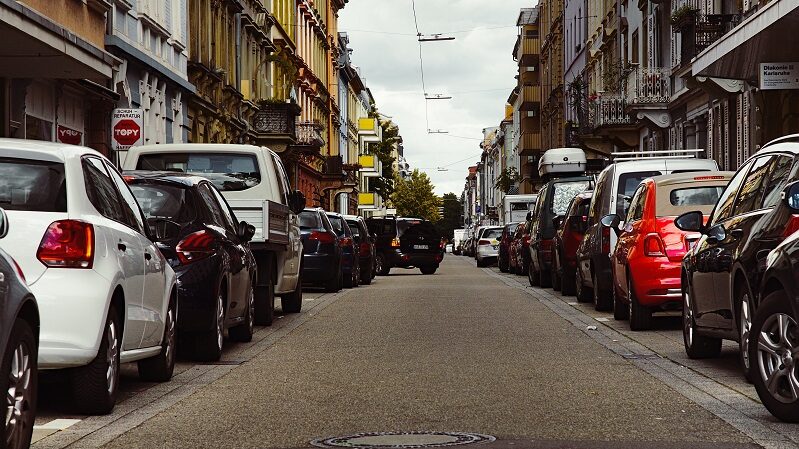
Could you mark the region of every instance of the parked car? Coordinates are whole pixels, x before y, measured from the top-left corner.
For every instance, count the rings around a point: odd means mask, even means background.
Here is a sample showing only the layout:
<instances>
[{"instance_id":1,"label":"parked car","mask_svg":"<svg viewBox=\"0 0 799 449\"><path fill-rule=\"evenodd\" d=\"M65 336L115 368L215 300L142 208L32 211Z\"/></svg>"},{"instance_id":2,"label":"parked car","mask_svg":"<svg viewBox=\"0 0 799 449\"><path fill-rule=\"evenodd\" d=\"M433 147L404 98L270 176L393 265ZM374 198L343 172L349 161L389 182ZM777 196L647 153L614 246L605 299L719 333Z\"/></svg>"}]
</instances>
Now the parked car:
<instances>
[{"instance_id":1,"label":"parked car","mask_svg":"<svg viewBox=\"0 0 799 449\"><path fill-rule=\"evenodd\" d=\"M635 331L651 329L652 313L657 311L678 310L682 307L681 289L681 261L691 244L699 238L699 234L679 230L674 224L674 219L683 213L693 210L702 211L705 221L732 176L733 172L719 172L706 175L691 173L660 176L644 180L634 194L626 218L611 214L602 219L603 225L610 226L619 237L611 259L613 286L614 317L619 320L629 318L630 328ZM617 226L622 220L625 224L622 229Z\"/></svg>"},{"instance_id":2,"label":"parked car","mask_svg":"<svg viewBox=\"0 0 799 449\"><path fill-rule=\"evenodd\" d=\"M576 195L569 204L566 214L560 218L556 219L557 230L553 239L553 262L551 271L553 275L552 284L555 290L561 290L563 295L575 295L576 251L582 241L587 227L588 213L593 192L586 191Z\"/></svg>"},{"instance_id":3,"label":"parked car","mask_svg":"<svg viewBox=\"0 0 799 449\"><path fill-rule=\"evenodd\" d=\"M283 310L290 313L300 312L302 307L302 296L301 261L303 249L299 228L295 225L297 216L305 207L305 198L301 192L289 190L290 184L280 157L268 148L248 145L226 144L161 144L131 147L124 159L123 166L125 170L169 171L195 174L209 179L222 194L238 217L255 226L256 230L249 246L256 258L258 268L255 286L255 323L263 325L271 325L274 318L275 296L280 296Z\"/></svg>"},{"instance_id":4,"label":"parked car","mask_svg":"<svg viewBox=\"0 0 799 449\"><path fill-rule=\"evenodd\" d=\"M345 219L341 214L328 212L327 215L338 238L338 243L342 250L341 262L344 287L349 288L359 287L360 283L360 259L351 230Z\"/></svg>"},{"instance_id":5,"label":"parked car","mask_svg":"<svg viewBox=\"0 0 799 449\"><path fill-rule=\"evenodd\" d=\"M517 223L509 223L504 226L499 246L498 259L498 266L501 272L508 272L509 270L510 247L516 230L519 225L518 221Z\"/></svg>"},{"instance_id":6,"label":"parked car","mask_svg":"<svg viewBox=\"0 0 799 449\"><path fill-rule=\"evenodd\" d=\"M519 224L516 229L515 233L510 245L509 254L509 271L520 276L526 276L528 271L528 264L529 252L528 248L530 236L528 229L530 225L530 221L526 221Z\"/></svg>"},{"instance_id":7,"label":"parked car","mask_svg":"<svg viewBox=\"0 0 799 449\"><path fill-rule=\"evenodd\" d=\"M38 379L37 359L39 334L39 312L35 298L28 288L21 267L6 253L0 248L0 337L0 347L3 351L0 368L0 391L7 392L4 404L4 419L0 419L0 439L7 449L24 449L30 446L37 407ZM10 225L5 212L0 208L0 240L7 235Z\"/></svg>"},{"instance_id":8,"label":"parked car","mask_svg":"<svg viewBox=\"0 0 799 449\"><path fill-rule=\"evenodd\" d=\"M556 178L544 184L539 192L535 208L532 212L530 232L529 252L528 279L531 286L551 287L552 282L552 256L553 240L557 229L555 219L564 216L572 199L578 194L592 187L593 178L588 176L574 176L562 178Z\"/></svg>"},{"instance_id":9,"label":"parked car","mask_svg":"<svg viewBox=\"0 0 799 449\"><path fill-rule=\"evenodd\" d=\"M306 208L300 213L298 218L303 246L303 253L302 278L306 285L323 287L327 292L336 292L342 289L344 281L342 258L343 249L339 244L339 238L325 211L320 208Z\"/></svg>"},{"instance_id":10,"label":"parked car","mask_svg":"<svg viewBox=\"0 0 799 449\"><path fill-rule=\"evenodd\" d=\"M484 267L496 262L499 252L499 239L501 238L503 231L502 227L496 226L498 227L488 227L484 228L481 236L477 243L476 258L478 267Z\"/></svg>"},{"instance_id":11,"label":"parked car","mask_svg":"<svg viewBox=\"0 0 799 449\"><path fill-rule=\"evenodd\" d=\"M799 324L799 293L796 277L799 272L799 232L795 232L767 255L766 266L757 296L760 300L758 307L753 316L748 346L749 358L752 362L752 372L751 379L761 401L774 416L783 421L792 422L799 422L799 399L796 392L799 391L799 382L796 377L794 356L799 350ZM793 183L784 201L794 216L799 213L799 184Z\"/></svg>"},{"instance_id":12,"label":"parked car","mask_svg":"<svg viewBox=\"0 0 799 449\"><path fill-rule=\"evenodd\" d=\"M149 237L150 232L135 198L116 168L97 151L77 146L0 138L0 200L13 224L2 246L19 264L38 303L40 316L39 367L43 369L67 369L77 411L86 414L102 414L112 411L118 395L120 363L138 361L140 378L165 382L172 377L175 359L175 322L177 310L177 291L174 271Z\"/></svg>"},{"instance_id":13,"label":"parked car","mask_svg":"<svg viewBox=\"0 0 799 449\"><path fill-rule=\"evenodd\" d=\"M675 219L676 226L684 231L701 233L701 237L683 260L684 341L687 354L693 358L714 357L720 354L722 339L737 341L739 345L739 356L745 375L752 377L747 348L751 333L752 317L759 302L754 295L762 281L768 254L781 242L799 228L799 217L782 197L790 198L794 184L799 178L799 164L797 160L799 134L768 143L760 151L745 162L730 181L705 225L701 211L689 212Z\"/></svg>"},{"instance_id":14,"label":"parked car","mask_svg":"<svg viewBox=\"0 0 799 449\"><path fill-rule=\"evenodd\" d=\"M593 301L597 310L610 310L612 306L612 278L610 260L617 236L608 228L601 225L600 220L606 215L613 213L626 218L631 198L641 181L651 177L675 173L717 171L717 165L714 160L686 158L661 158L646 152L629 153L630 157L638 159L617 161L605 168L598 177L595 186L588 217L588 228L577 252L576 291L578 298L584 301Z\"/></svg>"},{"instance_id":15,"label":"parked car","mask_svg":"<svg viewBox=\"0 0 799 449\"><path fill-rule=\"evenodd\" d=\"M175 272L178 286L178 305L177 332L182 347L187 347L195 359L206 361L217 361L222 355L224 334L226 329L231 340L239 342L251 342L254 329L254 286L257 269L255 259L249 247L249 242L255 231L254 227L246 222L240 222L218 190L205 178L188 174L148 172L124 172L125 178L143 211L157 246Z\"/></svg>"},{"instance_id":16,"label":"parked car","mask_svg":"<svg viewBox=\"0 0 799 449\"><path fill-rule=\"evenodd\" d=\"M440 237L437 230L429 220L388 216L367 219L367 225L370 231L376 235L376 267L378 275L388 275L392 267L407 268L419 268L423 274L428 275L436 272L443 257L440 246Z\"/></svg>"},{"instance_id":17,"label":"parked car","mask_svg":"<svg viewBox=\"0 0 799 449\"><path fill-rule=\"evenodd\" d=\"M453 248L453 254L457 255L461 255L462 251L462 245L464 240L467 235L467 229L455 229L453 233L453 238L452 242Z\"/></svg>"},{"instance_id":18,"label":"parked car","mask_svg":"<svg viewBox=\"0 0 799 449\"><path fill-rule=\"evenodd\" d=\"M370 285L375 276L375 239L369 232L365 221L363 217L346 215L345 218L353 234L353 238L359 254L360 276L360 283L364 285Z\"/></svg>"}]
</instances>

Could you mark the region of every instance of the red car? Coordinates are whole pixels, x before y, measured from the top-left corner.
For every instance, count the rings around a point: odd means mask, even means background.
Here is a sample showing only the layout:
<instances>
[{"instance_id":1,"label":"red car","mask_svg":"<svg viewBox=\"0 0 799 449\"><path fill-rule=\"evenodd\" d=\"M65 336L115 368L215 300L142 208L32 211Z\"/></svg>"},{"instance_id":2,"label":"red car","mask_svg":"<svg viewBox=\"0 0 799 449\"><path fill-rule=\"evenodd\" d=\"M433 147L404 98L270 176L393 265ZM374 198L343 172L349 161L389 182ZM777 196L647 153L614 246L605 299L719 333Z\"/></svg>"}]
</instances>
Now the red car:
<instances>
[{"instance_id":1,"label":"red car","mask_svg":"<svg viewBox=\"0 0 799 449\"><path fill-rule=\"evenodd\" d=\"M498 265L501 272L508 272L509 270L510 247L517 227L518 227L519 223L510 223L504 226L500 242L500 245L498 257Z\"/></svg>"},{"instance_id":2,"label":"red car","mask_svg":"<svg viewBox=\"0 0 799 449\"><path fill-rule=\"evenodd\" d=\"M576 253L587 229L589 209L593 192L587 191L576 195L569 205L565 216L557 218L560 222L553 241L553 247L555 251L553 255L552 276L553 290L561 290L563 295L575 295Z\"/></svg>"},{"instance_id":3,"label":"red car","mask_svg":"<svg viewBox=\"0 0 799 449\"><path fill-rule=\"evenodd\" d=\"M674 219L682 213L697 210L703 211L705 223L733 173L728 172L699 173L695 172L655 177L643 180L633 195L623 225L619 216L613 214L602 217L602 225L613 228L618 233L618 240L611 258L613 280L614 318L619 319L629 318L631 330L645 330L651 328L653 311L678 310L682 308L681 287L681 261L686 252L701 235L678 230L674 224Z\"/></svg>"},{"instance_id":4,"label":"red car","mask_svg":"<svg viewBox=\"0 0 799 449\"><path fill-rule=\"evenodd\" d=\"M509 272L519 275L526 275L527 265L525 262L524 257L527 252L527 247L524 243L526 238L526 240L529 245L529 233L526 232L528 222L522 222L517 227L509 247Z\"/></svg>"}]
</instances>

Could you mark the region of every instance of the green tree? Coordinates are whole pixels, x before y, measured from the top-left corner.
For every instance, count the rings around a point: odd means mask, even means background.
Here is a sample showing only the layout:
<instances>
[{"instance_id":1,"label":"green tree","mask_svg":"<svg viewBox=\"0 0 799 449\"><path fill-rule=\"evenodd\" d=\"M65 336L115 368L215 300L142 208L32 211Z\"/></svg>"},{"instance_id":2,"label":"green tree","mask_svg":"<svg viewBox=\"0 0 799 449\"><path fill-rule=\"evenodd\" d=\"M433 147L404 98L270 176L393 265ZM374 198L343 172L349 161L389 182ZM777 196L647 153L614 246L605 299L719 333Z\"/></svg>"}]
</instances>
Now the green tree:
<instances>
[{"instance_id":1,"label":"green tree","mask_svg":"<svg viewBox=\"0 0 799 449\"><path fill-rule=\"evenodd\" d=\"M394 181L394 190L391 196L391 200L399 216L423 218L435 222L439 220L439 213L438 208L441 202L439 198L434 194L433 185L427 175L415 169L408 180L396 177Z\"/></svg>"},{"instance_id":2,"label":"green tree","mask_svg":"<svg viewBox=\"0 0 799 449\"><path fill-rule=\"evenodd\" d=\"M381 176L371 180L372 189L385 200L390 199L395 187L395 177L393 166L395 159L392 155L394 147L400 143L401 139L398 126L390 120L381 120L380 115L375 105L372 103L372 108L369 114L370 117L377 119L382 129L382 139L378 144L371 146L371 153L376 155L382 164L382 171Z\"/></svg>"},{"instance_id":3,"label":"green tree","mask_svg":"<svg viewBox=\"0 0 799 449\"><path fill-rule=\"evenodd\" d=\"M462 219L463 205L460 199L453 193L448 193L442 196L443 217L437 224L440 234L447 239L452 240L454 236L454 230L462 228Z\"/></svg>"}]
</instances>

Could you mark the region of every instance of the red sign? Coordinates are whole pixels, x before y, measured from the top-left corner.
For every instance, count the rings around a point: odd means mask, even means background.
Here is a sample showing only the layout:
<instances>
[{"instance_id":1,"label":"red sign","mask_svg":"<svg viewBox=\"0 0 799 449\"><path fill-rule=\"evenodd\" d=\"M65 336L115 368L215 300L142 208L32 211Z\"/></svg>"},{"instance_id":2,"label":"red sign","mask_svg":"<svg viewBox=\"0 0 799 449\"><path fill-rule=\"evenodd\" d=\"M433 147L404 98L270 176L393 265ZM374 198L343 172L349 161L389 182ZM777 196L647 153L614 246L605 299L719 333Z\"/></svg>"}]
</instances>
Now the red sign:
<instances>
[{"instance_id":1,"label":"red sign","mask_svg":"<svg viewBox=\"0 0 799 449\"><path fill-rule=\"evenodd\" d=\"M113 129L113 138L120 146L131 146L141 139L141 128L137 122L131 119L124 119L116 123Z\"/></svg>"},{"instance_id":2,"label":"red sign","mask_svg":"<svg viewBox=\"0 0 799 449\"><path fill-rule=\"evenodd\" d=\"M77 131L66 127L62 125L57 125L57 137L58 141L65 144L76 145L80 145L82 142L82 132Z\"/></svg>"}]
</instances>

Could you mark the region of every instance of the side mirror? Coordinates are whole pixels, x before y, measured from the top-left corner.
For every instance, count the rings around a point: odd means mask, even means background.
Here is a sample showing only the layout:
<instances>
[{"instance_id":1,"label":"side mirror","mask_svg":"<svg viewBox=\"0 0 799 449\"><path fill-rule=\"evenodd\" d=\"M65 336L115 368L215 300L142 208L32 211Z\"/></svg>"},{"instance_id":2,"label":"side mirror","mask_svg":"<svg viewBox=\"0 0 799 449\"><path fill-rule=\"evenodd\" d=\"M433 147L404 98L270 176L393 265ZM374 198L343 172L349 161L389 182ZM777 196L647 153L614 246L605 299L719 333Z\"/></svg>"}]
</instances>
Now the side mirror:
<instances>
[{"instance_id":1,"label":"side mirror","mask_svg":"<svg viewBox=\"0 0 799 449\"><path fill-rule=\"evenodd\" d=\"M724 241L727 235L724 227L721 223L717 225L712 227L706 230L706 234L709 240L714 240L718 242Z\"/></svg>"},{"instance_id":2,"label":"side mirror","mask_svg":"<svg viewBox=\"0 0 799 449\"><path fill-rule=\"evenodd\" d=\"M799 181L788 184L782 192L782 198L786 206L794 213L799 213Z\"/></svg>"},{"instance_id":3,"label":"side mirror","mask_svg":"<svg viewBox=\"0 0 799 449\"><path fill-rule=\"evenodd\" d=\"M245 221L241 221L238 227L237 234L240 240L247 242L251 241L255 234L256 230L254 226L250 224Z\"/></svg>"},{"instance_id":4,"label":"side mirror","mask_svg":"<svg viewBox=\"0 0 799 449\"><path fill-rule=\"evenodd\" d=\"M704 219L703 213L700 211L691 211L683 214L677 217L674 221L675 226L682 231L691 232L702 232L704 227L703 223Z\"/></svg>"},{"instance_id":5,"label":"side mirror","mask_svg":"<svg viewBox=\"0 0 799 449\"><path fill-rule=\"evenodd\" d=\"M4 210L0 208L0 238L3 238L7 236L9 230L9 226L7 214L6 214L5 210Z\"/></svg>"},{"instance_id":6,"label":"side mirror","mask_svg":"<svg viewBox=\"0 0 799 449\"><path fill-rule=\"evenodd\" d=\"M610 214L603 216L600 222L602 226L611 228L617 231L619 231L618 227L621 221L619 216L616 214Z\"/></svg>"},{"instance_id":7,"label":"side mirror","mask_svg":"<svg viewBox=\"0 0 799 449\"><path fill-rule=\"evenodd\" d=\"M306 199L303 193L299 191L293 191L289 196L289 207L293 213L298 214L302 212L306 205Z\"/></svg>"},{"instance_id":8,"label":"side mirror","mask_svg":"<svg viewBox=\"0 0 799 449\"><path fill-rule=\"evenodd\" d=\"M565 217L561 215L560 215L553 218L553 224L556 229L559 229L563 223Z\"/></svg>"}]
</instances>

